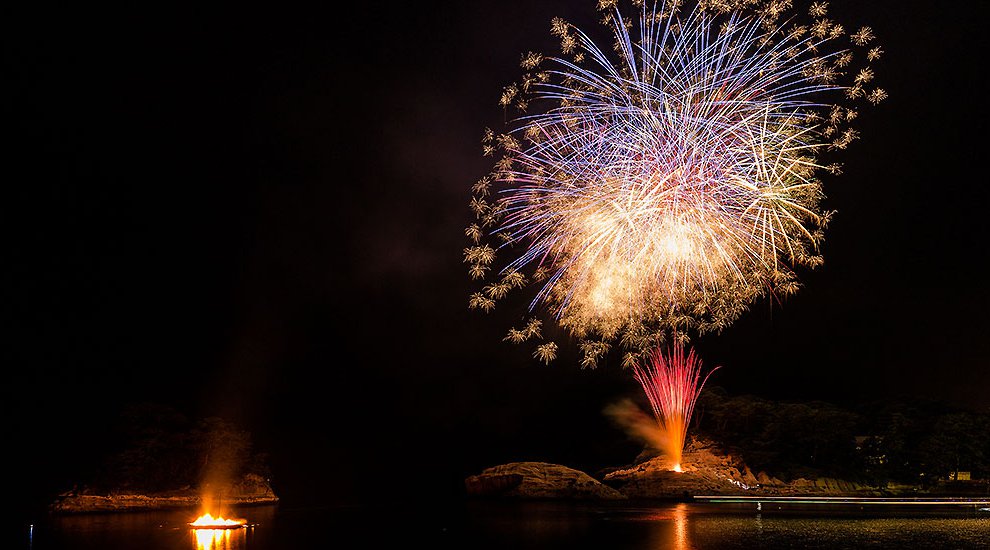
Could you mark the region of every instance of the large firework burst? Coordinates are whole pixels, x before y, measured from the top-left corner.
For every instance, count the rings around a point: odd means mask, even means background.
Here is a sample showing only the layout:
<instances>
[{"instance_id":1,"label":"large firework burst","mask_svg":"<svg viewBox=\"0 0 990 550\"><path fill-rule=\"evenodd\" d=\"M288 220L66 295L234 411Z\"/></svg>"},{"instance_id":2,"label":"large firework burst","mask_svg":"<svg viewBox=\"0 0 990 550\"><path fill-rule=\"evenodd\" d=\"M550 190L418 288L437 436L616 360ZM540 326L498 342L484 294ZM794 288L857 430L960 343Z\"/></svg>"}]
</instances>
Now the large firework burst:
<instances>
[{"instance_id":1,"label":"large firework burst","mask_svg":"<svg viewBox=\"0 0 990 550\"><path fill-rule=\"evenodd\" d=\"M871 62L882 55L868 26L848 36L842 26L827 18L826 2L812 3L807 25L789 12L789 0L704 1L696 6L638 3L638 22L625 19L613 1L598 2L615 43L610 50L601 49L586 33L556 18L550 30L560 38L564 56L547 58L533 52L522 57L523 79L505 88L500 103L521 113L507 133L485 132L485 154L502 153L492 173L474 186L471 207L479 220L465 231L474 244L464 250L473 279L494 278L470 299L470 307L489 310L512 289L536 284L530 309L546 311L581 342L584 366L593 366L617 340L626 351L624 364L633 365L668 335L721 331L756 299L767 294L786 295L798 289L794 268L821 264L818 248L831 213L822 210L821 170L839 171L837 165L824 166L820 152L844 148L858 136L847 124L856 117L851 101L880 102L887 94L871 86L874 74L867 65L854 70L853 61ZM517 342L542 338L540 320L532 318L521 328L512 328L505 339ZM556 356L556 343L540 342L533 356L548 362Z\"/></svg>"}]
</instances>

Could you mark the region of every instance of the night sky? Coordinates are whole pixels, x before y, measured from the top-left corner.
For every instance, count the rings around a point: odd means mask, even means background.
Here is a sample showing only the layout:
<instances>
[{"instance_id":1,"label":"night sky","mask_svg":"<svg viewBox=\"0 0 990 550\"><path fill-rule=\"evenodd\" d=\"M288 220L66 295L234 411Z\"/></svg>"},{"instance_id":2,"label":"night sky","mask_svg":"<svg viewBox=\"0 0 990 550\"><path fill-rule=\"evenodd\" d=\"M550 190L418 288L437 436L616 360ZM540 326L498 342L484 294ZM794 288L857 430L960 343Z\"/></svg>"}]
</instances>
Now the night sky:
<instances>
[{"instance_id":1,"label":"night sky","mask_svg":"<svg viewBox=\"0 0 990 550\"><path fill-rule=\"evenodd\" d=\"M12 321L3 345L3 441L17 464L7 470L24 502L35 506L89 471L112 442L112 426L125 405L146 402L168 405L194 417L220 415L242 424L271 456L274 484L286 503L358 503L388 495L456 499L464 476L507 460L544 460L592 470L629 461L639 449L601 415L603 406L639 391L614 357L596 371L579 370L571 341L558 361L547 368L501 338L524 311L501 307L488 316L466 308L474 288L461 261L471 184L491 168L479 150L482 129L505 121L497 102L502 87L519 76L519 56L529 50L556 53L548 22L555 15L595 29L594 1L494 2L357 3L342 8L241 3L218 7L141 3L63 7L37 3L5 8L3 106L8 143L4 156L4 308ZM844 153L845 174L824 177L828 208L839 211L825 238L823 267L801 274L806 287L782 304L759 303L729 330L695 342L707 364L724 366L711 381L732 394L850 403L896 395L950 401L970 408L990 408L990 292L987 287L987 131L985 7L976 0L956 3L885 1L832 2L834 14L847 26L872 25L886 53L875 69L890 99L863 111L856 125L864 138Z\"/></svg>"}]
</instances>

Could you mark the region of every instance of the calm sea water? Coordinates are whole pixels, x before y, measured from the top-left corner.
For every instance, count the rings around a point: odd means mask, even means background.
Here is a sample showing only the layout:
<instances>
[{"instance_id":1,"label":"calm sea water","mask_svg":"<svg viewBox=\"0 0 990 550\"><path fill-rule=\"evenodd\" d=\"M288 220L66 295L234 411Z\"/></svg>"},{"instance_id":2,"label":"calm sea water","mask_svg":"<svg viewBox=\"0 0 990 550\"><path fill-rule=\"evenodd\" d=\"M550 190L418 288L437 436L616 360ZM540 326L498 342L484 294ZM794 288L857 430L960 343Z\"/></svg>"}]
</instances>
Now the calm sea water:
<instances>
[{"instance_id":1,"label":"calm sea water","mask_svg":"<svg viewBox=\"0 0 990 550\"><path fill-rule=\"evenodd\" d=\"M253 527L230 531L191 531L186 525L189 512L138 513L47 518L23 529L22 548L38 549L109 550L135 549L160 550L252 550L322 548L388 548L422 543L428 548L549 548L710 549L803 548L841 549L885 548L990 549L990 514L974 508L903 510L826 507L764 507L757 511L753 505L678 504L641 506L542 503L473 502L451 509L435 509L412 502L366 508L295 509L282 507L257 507L241 509L234 514L252 521Z\"/></svg>"}]
</instances>

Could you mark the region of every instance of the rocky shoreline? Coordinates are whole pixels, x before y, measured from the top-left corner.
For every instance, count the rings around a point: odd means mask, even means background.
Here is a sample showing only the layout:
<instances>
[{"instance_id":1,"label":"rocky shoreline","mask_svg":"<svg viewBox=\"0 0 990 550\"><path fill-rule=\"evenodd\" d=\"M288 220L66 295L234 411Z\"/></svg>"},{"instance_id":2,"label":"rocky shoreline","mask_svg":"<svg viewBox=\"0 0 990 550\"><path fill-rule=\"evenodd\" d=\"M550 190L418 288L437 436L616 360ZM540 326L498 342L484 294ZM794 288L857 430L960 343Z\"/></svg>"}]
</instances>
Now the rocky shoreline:
<instances>
[{"instance_id":1,"label":"rocky shoreline","mask_svg":"<svg viewBox=\"0 0 990 550\"><path fill-rule=\"evenodd\" d=\"M736 496L882 496L881 491L850 481L827 477L812 479L799 478L785 482L764 472L753 473L748 466L731 456L717 451L712 445L695 441L686 447L681 465L684 472L671 471L672 464L661 456L652 457L630 467L616 469L603 475L603 482L615 488L630 498L672 498L705 495Z\"/></svg>"},{"instance_id":2,"label":"rocky shoreline","mask_svg":"<svg viewBox=\"0 0 990 550\"><path fill-rule=\"evenodd\" d=\"M139 494L121 490L102 493L88 490L66 492L58 496L49 508L51 512L59 514L153 511L200 508L203 503L203 493L200 489L187 488L163 493ZM279 500L268 481L259 476L249 475L231 489L222 493L222 498L218 501L224 506L248 506L277 504Z\"/></svg>"},{"instance_id":3,"label":"rocky shoreline","mask_svg":"<svg viewBox=\"0 0 990 550\"><path fill-rule=\"evenodd\" d=\"M762 472L753 473L741 460L720 452L711 443L693 441L685 449L681 464L683 472L671 471L672 464L661 456L642 455L630 466L606 469L593 476L561 465L539 462L518 462L496 466L464 479L467 496L476 497L589 499L605 500L628 499L684 499L704 495L737 496L841 496L854 497L889 496L912 496L920 494L917 487L905 486L895 491L883 491L846 480L831 478L781 480Z\"/></svg>"},{"instance_id":4,"label":"rocky shoreline","mask_svg":"<svg viewBox=\"0 0 990 550\"><path fill-rule=\"evenodd\" d=\"M468 495L479 496L499 496L513 498L563 498L579 500L616 500L626 498L623 494L593 478L586 473L560 465L540 462L518 462L488 468L478 475L469 477L464 481Z\"/></svg>"}]
</instances>

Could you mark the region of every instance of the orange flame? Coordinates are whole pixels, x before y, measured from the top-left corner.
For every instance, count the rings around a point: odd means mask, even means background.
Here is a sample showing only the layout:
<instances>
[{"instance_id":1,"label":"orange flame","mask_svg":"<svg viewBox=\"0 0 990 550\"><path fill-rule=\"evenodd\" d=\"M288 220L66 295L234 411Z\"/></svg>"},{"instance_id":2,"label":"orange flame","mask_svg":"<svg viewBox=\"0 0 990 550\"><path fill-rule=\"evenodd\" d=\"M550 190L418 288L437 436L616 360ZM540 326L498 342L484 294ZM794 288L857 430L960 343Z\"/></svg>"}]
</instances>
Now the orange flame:
<instances>
[{"instance_id":1,"label":"orange flame","mask_svg":"<svg viewBox=\"0 0 990 550\"><path fill-rule=\"evenodd\" d=\"M195 529L211 529L234 528L241 527L246 524L246 520L242 519L226 519L221 516L214 518L210 513L205 513L199 517L194 521L188 524Z\"/></svg>"},{"instance_id":2,"label":"orange flame","mask_svg":"<svg viewBox=\"0 0 990 550\"><path fill-rule=\"evenodd\" d=\"M685 440L695 404L703 386L715 368L702 379L702 362L692 349L686 353L683 344L675 342L674 347L665 354L659 347L653 351L646 366L634 365L634 377L642 386L651 404L656 422L662 436L659 440L659 448L673 464L672 471L682 472L681 462Z\"/></svg>"}]
</instances>

